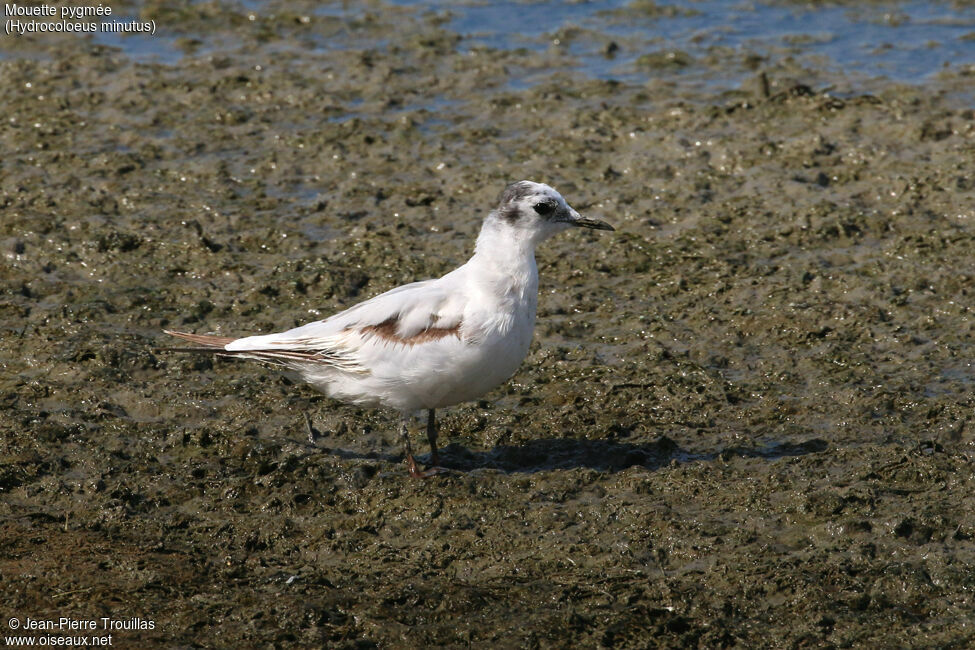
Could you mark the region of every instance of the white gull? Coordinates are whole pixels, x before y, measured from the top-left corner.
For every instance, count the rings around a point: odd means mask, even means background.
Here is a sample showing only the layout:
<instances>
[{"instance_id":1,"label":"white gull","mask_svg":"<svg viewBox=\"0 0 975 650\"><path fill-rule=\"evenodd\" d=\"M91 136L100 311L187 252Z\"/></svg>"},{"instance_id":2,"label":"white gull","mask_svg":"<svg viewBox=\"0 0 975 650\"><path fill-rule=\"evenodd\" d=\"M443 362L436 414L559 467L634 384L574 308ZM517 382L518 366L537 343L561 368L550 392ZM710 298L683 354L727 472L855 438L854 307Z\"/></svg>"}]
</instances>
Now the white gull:
<instances>
[{"instance_id":1,"label":"white gull","mask_svg":"<svg viewBox=\"0 0 975 650\"><path fill-rule=\"evenodd\" d=\"M408 284L383 293L328 318L279 333L236 338L210 336L171 331L165 332L202 346L177 350L213 353L276 363L297 372L305 381L335 399L360 405L394 408L404 416L401 430L410 475L423 478L439 472L435 409L476 399L513 376L528 352L536 317L538 274L534 254L536 245L571 226L613 231L609 223L580 216L557 191L545 184L523 181L506 186L496 207L485 219L470 261L440 278ZM432 468L421 472L413 456L408 431L409 415L424 408L428 413L427 433L431 448Z\"/></svg>"}]
</instances>

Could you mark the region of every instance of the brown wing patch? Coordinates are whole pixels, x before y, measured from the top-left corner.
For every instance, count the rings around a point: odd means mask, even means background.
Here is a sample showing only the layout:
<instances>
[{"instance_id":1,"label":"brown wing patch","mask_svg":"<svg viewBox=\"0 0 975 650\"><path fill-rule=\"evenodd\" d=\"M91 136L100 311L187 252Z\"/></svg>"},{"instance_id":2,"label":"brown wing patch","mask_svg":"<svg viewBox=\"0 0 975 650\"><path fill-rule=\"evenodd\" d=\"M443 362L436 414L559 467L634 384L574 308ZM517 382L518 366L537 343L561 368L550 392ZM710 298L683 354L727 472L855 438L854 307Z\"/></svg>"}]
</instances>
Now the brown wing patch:
<instances>
[{"instance_id":1,"label":"brown wing patch","mask_svg":"<svg viewBox=\"0 0 975 650\"><path fill-rule=\"evenodd\" d=\"M391 343L401 344L411 346L441 339L450 336L454 336L460 339L460 333L461 323L449 328L430 327L408 337L400 336L397 332L399 319L391 318L379 324L362 327L359 331L364 335L372 335Z\"/></svg>"},{"instance_id":2,"label":"brown wing patch","mask_svg":"<svg viewBox=\"0 0 975 650\"><path fill-rule=\"evenodd\" d=\"M162 330L167 334L204 346L211 347L217 347L222 348L237 339L233 337L222 337L206 335L201 335L174 331L166 330Z\"/></svg>"}]
</instances>

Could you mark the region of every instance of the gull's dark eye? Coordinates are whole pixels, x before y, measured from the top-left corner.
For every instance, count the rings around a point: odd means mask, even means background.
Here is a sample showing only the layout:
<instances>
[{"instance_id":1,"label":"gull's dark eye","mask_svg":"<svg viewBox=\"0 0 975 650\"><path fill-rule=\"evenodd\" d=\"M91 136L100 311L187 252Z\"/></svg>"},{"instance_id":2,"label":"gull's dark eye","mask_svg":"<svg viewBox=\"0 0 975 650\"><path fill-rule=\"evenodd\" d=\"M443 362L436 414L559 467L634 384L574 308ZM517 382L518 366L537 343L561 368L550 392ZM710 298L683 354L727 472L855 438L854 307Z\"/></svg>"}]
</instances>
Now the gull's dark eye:
<instances>
[{"instance_id":1,"label":"gull's dark eye","mask_svg":"<svg viewBox=\"0 0 975 650\"><path fill-rule=\"evenodd\" d=\"M550 214L554 211L555 207L554 203L548 202L542 202L534 205L534 209L539 215L546 216Z\"/></svg>"}]
</instances>

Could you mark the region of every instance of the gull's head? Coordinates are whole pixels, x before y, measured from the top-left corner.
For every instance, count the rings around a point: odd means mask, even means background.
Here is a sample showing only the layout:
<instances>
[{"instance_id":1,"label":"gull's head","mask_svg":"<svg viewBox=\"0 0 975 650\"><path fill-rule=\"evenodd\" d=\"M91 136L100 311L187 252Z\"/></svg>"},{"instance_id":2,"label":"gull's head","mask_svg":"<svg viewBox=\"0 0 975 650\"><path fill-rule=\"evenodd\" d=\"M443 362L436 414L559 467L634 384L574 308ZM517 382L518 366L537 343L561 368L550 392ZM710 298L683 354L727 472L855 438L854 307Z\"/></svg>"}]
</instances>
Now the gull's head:
<instances>
[{"instance_id":1,"label":"gull's head","mask_svg":"<svg viewBox=\"0 0 975 650\"><path fill-rule=\"evenodd\" d=\"M508 185L499 197L499 203L488 219L495 229L533 246L557 233L572 227L580 227L601 230L615 230L612 226L603 221L583 217L567 203L560 193L548 185L525 180Z\"/></svg>"}]
</instances>

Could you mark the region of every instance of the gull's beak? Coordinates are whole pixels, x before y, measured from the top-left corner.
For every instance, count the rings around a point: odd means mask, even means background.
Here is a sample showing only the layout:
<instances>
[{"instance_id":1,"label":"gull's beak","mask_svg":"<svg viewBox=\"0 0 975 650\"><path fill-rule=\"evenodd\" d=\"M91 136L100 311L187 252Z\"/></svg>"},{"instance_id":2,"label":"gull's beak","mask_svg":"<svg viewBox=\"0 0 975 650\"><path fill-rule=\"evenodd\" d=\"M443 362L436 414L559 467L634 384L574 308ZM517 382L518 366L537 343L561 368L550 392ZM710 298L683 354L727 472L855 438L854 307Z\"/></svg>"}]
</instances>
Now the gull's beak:
<instances>
[{"instance_id":1,"label":"gull's beak","mask_svg":"<svg viewBox=\"0 0 975 650\"><path fill-rule=\"evenodd\" d=\"M570 218L566 221L572 226L600 230L614 231L616 229L606 222L601 220L586 218L581 216L574 210L570 208Z\"/></svg>"}]
</instances>

